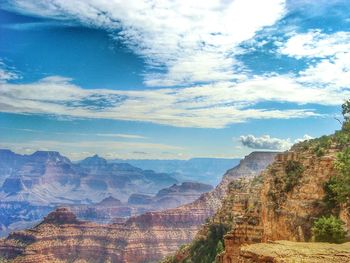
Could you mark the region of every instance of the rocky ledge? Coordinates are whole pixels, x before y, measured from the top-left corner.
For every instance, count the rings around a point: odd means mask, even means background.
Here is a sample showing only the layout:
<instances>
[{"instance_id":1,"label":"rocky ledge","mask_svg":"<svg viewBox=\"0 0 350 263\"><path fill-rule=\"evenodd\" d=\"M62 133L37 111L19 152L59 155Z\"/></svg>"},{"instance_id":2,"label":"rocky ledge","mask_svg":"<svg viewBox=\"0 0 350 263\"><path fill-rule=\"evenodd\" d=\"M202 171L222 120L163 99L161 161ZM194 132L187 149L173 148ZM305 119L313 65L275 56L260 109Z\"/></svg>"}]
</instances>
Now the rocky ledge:
<instances>
[{"instance_id":1,"label":"rocky ledge","mask_svg":"<svg viewBox=\"0 0 350 263\"><path fill-rule=\"evenodd\" d=\"M249 245L241 247L240 256L240 263L266 263L270 262L277 263L296 263L300 262L317 263L323 262L334 263L350 262L350 242L342 244L319 243L305 242L276 241L271 243L262 243Z\"/></svg>"}]
</instances>

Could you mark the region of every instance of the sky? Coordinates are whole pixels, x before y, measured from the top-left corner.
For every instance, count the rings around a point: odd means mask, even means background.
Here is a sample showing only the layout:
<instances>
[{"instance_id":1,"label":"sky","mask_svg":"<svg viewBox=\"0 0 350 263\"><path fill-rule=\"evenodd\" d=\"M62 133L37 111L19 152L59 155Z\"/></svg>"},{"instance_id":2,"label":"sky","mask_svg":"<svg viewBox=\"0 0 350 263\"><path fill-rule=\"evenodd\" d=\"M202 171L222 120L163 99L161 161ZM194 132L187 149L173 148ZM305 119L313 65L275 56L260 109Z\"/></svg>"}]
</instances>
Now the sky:
<instances>
[{"instance_id":1,"label":"sky","mask_svg":"<svg viewBox=\"0 0 350 263\"><path fill-rule=\"evenodd\" d=\"M0 0L0 147L26 154L39 150L55 150L75 160L98 154L109 159L186 159L196 157L238 158L257 150L283 151L288 149L293 143L331 133L341 127L335 117L340 117L340 106L350 95L350 2L345 0L209 0L144 0Z\"/></svg>"}]
</instances>

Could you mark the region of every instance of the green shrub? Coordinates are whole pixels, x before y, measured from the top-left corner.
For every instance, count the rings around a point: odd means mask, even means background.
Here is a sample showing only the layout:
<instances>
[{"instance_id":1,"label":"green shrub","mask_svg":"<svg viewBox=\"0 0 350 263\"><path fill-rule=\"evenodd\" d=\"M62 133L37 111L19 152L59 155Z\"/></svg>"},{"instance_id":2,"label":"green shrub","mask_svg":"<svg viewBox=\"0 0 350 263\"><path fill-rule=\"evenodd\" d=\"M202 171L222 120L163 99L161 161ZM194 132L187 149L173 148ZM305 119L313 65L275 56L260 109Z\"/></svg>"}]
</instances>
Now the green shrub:
<instances>
[{"instance_id":1,"label":"green shrub","mask_svg":"<svg viewBox=\"0 0 350 263\"><path fill-rule=\"evenodd\" d=\"M346 100L342 106L342 114L345 120L345 123L349 121L350 121L350 100L347 100L347 102Z\"/></svg>"},{"instance_id":2,"label":"green shrub","mask_svg":"<svg viewBox=\"0 0 350 263\"><path fill-rule=\"evenodd\" d=\"M341 204L350 204L350 147L346 147L342 152L338 154L337 159L335 163L335 167L337 172L335 176L331 177L329 181L325 185L325 190L326 194L325 197L325 201L328 206L333 206L333 208L337 207Z\"/></svg>"},{"instance_id":3,"label":"green shrub","mask_svg":"<svg viewBox=\"0 0 350 263\"><path fill-rule=\"evenodd\" d=\"M330 148L330 147L332 143L332 137L330 136L323 136L313 141L317 142L316 143L316 145L314 149L314 153L315 153L317 157L320 157L324 155L326 151L326 149Z\"/></svg>"},{"instance_id":4,"label":"green shrub","mask_svg":"<svg viewBox=\"0 0 350 263\"><path fill-rule=\"evenodd\" d=\"M217 245L216 248L216 255L218 255L224 251L224 247L222 242L223 241L219 240Z\"/></svg>"},{"instance_id":5,"label":"green shrub","mask_svg":"<svg viewBox=\"0 0 350 263\"><path fill-rule=\"evenodd\" d=\"M285 181L285 191L288 192L290 191L298 184L303 172L304 172L304 168L302 164L300 162L296 161L290 161L292 160L288 161L286 166L285 169L286 176Z\"/></svg>"},{"instance_id":6,"label":"green shrub","mask_svg":"<svg viewBox=\"0 0 350 263\"><path fill-rule=\"evenodd\" d=\"M263 176L261 175L257 175L259 176L255 176L252 181L252 185L254 186L259 185L263 183Z\"/></svg>"},{"instance_id":7,"label":"green shrub","mask_svg":"<svg viewBox=\"0 0 350 263\"><path fill-rule=\"evenodd\" d=\"M314 237L315 241L320 242L340 243L344 242L345 235L346 233L343 226L344 222L337 218L333 216L328 216L330 217L322 217L316 220L313 225L312 230Z\"/></svg>"},{"instance_id":8,"label":"green shrub","mask_svg":"<svg viewBox=\"0 0 350 263\"><path fill-rule=\"evenodd\" d=\"M315 153L317 157L321 157L325 155L325 149L319 146L318 145L315 149Z\"/></svg>"},{"instance_id":9,"label":"green shrub","mask_svg":"<svg viewBox=\"0 0 350 263\"><path fill-rule=\"evenodd\" d=\"M215 259L218 253L221 253L224 249L223 243L223 239L224 235L228 232L229 228L228 226L224 224L217 223L209 226L209 230L206 238L195 240L192 244L190 250L190 262L197 263L212 263Z\"/></svg>"},{"instance_id":10,"label":"green shrub","mask_svg":"<svg viewBox=\"0 0 350 263\"><path fill-rule=\"evenodd\" d=\"M337 188L337 186L338 182L335 176L333 176L325 183L324 187L325 195L323 201L325 202L328 212L333 212L335 208L339 209L339 204L336 192L333 190Z\"/></svg>"},{"instance_id":11,"label":"green shrub","mask_svg":"<svg viewBox=\"0 0 350 263\"><path fill-rule=\"evenodd\" d=\"M349 145L350 141L350 132L346 132L343 130L336 132L334 137L335 141L336 142L338 147L342 148L348 145Z\"/></svg>"}]
</instances>

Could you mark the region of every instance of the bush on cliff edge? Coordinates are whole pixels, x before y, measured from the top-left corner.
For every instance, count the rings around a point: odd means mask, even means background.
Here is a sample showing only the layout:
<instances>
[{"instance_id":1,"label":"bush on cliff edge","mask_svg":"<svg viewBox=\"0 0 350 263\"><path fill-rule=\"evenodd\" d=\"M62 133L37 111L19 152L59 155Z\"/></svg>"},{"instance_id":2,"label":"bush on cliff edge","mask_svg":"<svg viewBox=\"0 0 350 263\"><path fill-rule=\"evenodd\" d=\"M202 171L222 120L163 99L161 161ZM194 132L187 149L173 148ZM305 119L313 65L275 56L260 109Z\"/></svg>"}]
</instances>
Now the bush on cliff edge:
<instances>
[{"instance_id":1,"label":"bush on cliff edge","mask_svg":"<svg viewBox=\"0 0 350 263\"><path fill-rule=\"evenodd\" d=\"M345 237L346 233L344 229L344 222L337 218L333 216L326 217L324 216L315 221L312 230L315 241L318 242L340 243L344 242Z\"/></svg>"}]
</instances>

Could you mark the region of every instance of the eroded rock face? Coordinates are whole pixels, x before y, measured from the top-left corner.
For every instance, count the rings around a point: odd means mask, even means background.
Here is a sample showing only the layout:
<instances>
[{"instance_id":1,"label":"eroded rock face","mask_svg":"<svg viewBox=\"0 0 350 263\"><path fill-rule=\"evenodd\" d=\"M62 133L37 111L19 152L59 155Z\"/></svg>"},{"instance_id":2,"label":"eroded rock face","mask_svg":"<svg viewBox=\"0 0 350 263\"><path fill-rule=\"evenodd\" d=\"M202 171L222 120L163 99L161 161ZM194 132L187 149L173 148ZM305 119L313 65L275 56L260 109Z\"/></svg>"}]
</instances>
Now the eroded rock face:
<instances>
[{"instance_id":1,"label":"eroded rock face","mask_svg":"<svg viewBox=\"0 0 350 263\"><path fill-rule=\"evenodd\" d=\"M296 253L291 247L291 261L284 261L276 255L272 256L263 254L261 250L257 250L255 254L249 250L243 250L242 246L249 244L279 240L300 241L298 242L309 241L311 237L311 229L313 221L325 213L325 207L323 202L324 194L324 185L334 173L334 163L338 149L330 147L322 157L318 157L310 150L302 149L297 145L291 150L276 156L276 160L262 174L263 183L249 195L245 196L238 193L243 199L239 202L234 202L231 207L233 216L232 231L225 236L225 252L219 256L219 262L223 263L242 262L291 262ZM293 183L287 180L287 167L291 164L302 168L298 179ZM340 217L346 224L346 228L350 230L350 219L349 210L342 207L340 213ZM321 257L315 256L313 260L306 258L306 262L329 262L327 261L316 261ZM263 248L264 244L247 247L254 248ZM249 203L255 202L253 208L249 208ZM328 261L331 262L340 262L343 257L339 257L339 261ZM350 260L347 254L345 262ZM311 253L318 253L313 249ZM252 191L251 187L246 191ZM331 257L325 256L325 260Z\"/></svg>"},{"instance_id":2,"label":"eroded rock face","mask_svg":"<svg viewBox=\"0 0 350 263\"><path fill-rule=\"evenodd\" d=\"M49 215L48 219L31 230L17 232L0 242L0 256L19 262L53 262L53 260L61 260L65 261L84 260L88 262L114 262L133 263L150 262L158 260L176 251L179 246L192 240L200 227L208 217L213 215L220 207L222 199L225 195L230 182L239 177L253 177L263 170L275 158L275 153L253 153L242 160L239 166L228 171L223 180L212 192L204 194L197 200L190 204L160 212L150 212L140 216L132 217L125 222L105 225L100 225L89 222L75 222L67 210L57 211ZM59 219L57 224L57 216Z\"/></svg>"},{"instance_id":3,"label":"eroded rock face","mask_svg":"<svg viewBox=\"0 0 350 263\"><path fill-rule=\"evenodd\" d=\"M201 214L191 213L178 209L161 212L147 213L138 217L130 218L127 222L119 224L103 225L99 225L89 222L77 221L74 215L68 210L64 208L55 211L49 214L44 221L32 230L16 232L12 234L5 240L1 241L0 246L0 256L19 262L53 262L48 259L53 259L68 261L79 259L85 260L89 262L142 262L156 260L164 256L171 251L176 250L179 244L189 242L196 232L199 226L206 218ZM43 258L42 261L34 261L35 258Z\"/></svg>"},{"instance_id":4,"label":"eroded rock face","mask_svg":"<svg viewBox=\"0 0 350 263\"><path fill-rule=\"evenodd\" d=\"M46 216L43 221L42 224L54 224L58 225L71 224L77 224L81 223L77 220L76 215L67 208L59 208L57 209Z\"/></svg>"},{"instance_id":5,"label":"eroded rock face","mask_svg":"<svg viewBox=\"0 0 350 263\"><path fill-rule=\"evenodd\" d=\"M311 237L311 227L314 220L325 213L325 208L323 200L325 194L324 189L324 184L328 181L331 176L335 175L334 164L337 154L339 150L335 148L328 149L324 156L318 157L312 152L294 147L291 151L278 155L274 163L263 175L265 179L261 194L262 206L262 219L264 227L263 241L275 240L308 241ZM284 190L280 183L280 178L286 175L285 168L289 162L300 163L304 170L302 173L298 183L290 191ZM350 216L347 209L342 208L340 213L343 220L346 224L348 229L350 226Z\"/></svg>"}]
</instances>

